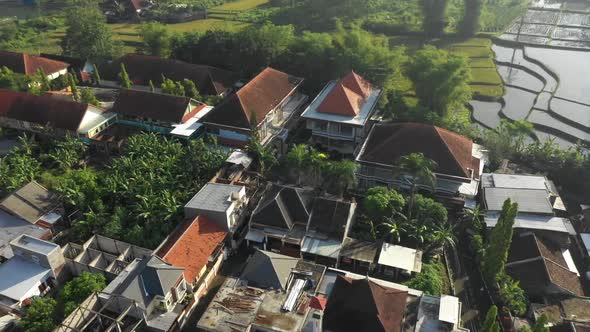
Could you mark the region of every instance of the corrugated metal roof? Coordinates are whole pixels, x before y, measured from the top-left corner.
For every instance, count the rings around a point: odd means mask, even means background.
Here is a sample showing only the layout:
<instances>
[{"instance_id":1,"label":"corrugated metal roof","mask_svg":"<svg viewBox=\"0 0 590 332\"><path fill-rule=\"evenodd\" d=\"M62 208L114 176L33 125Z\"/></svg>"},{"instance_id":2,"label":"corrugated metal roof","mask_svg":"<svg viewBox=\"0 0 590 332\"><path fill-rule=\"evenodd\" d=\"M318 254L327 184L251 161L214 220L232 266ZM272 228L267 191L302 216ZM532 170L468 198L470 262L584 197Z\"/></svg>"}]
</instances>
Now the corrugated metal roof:
<instances>
[{"instance_id":1,"label":"corrugated metal roof","mask_svg":"<svg viewBox=\"0 0 590 332\"><path fill-rule=\"evenodd\" d=\"M342 243L341 241L330 239L319 239L307 236L305 236L300 251L325 257L333 258L337 259L338 258Z\"/></svg>"},{"instance_id":2,"label":"corrugated metal roof","mask_svg":"<svg viewBox=\"0 0 590 332\"><path fill-rule=\"evenodd\" d=\"M530 189L491 188L484 188L484 197L487 210L496 211L500 211L505 200L509 198L514 202L518 202L518 209L519 213L528 213L553 214L552 206L549 200L549 195L546 190Z\"/></svg>"},{"instance_id":3,"label":"corrugated metal roof","mask_svg":"<svg viewBox=\"0 0 590 332\"><path fill-rule=\"evenodd\" d=\"M566 225L567 219L565 218L555 217L548 215L539 215L523 213L519 213L516 218L513 228L533 229L568 233L569 231ZM486 213L484 220L488 228L491 228L495 226L498 220L500 213L495 211Z\"/></svg>"},{"instance_id":4,"label":"corrugated metal roof","mask_svg":"<svg viewBox=\"0 0 590 332\"><path fill-rule=\"evenodd\" d=\"M506 188L519 189L534 189L547 190L547 179L543 176L518 175L510 174L500 174L495 173L491 174L483 174L489 181L491 176L491 184L487 180L484 187Z\"/></svg>"},{"instance_id":5,"label":"corrugated metal roof","mask_svg":"<svg viewBox=\"0 0 590 332\"><path fill-rule=\"evenodd\" d=\"M342 245L340 252L340 256L347 257L355 260L367 262L372 263L374 260L377 253L378 244L371 242L360 241L355 239L349 238L345 238Z\"/></svg>"},{"instance_id":6,"label":"corrugated metal roof","mask_svg":"<svg viewBox=\"0 0 590 332\"><path fill-rule=\"evenodd\" d=\"M440 301L439 312L439 320L449 323L454 324L458 324L459 308L459 300L457 297L446 295L441 295Z\"/></svg>"},{"instance_id":7,"label":"corrugated metal roof","mask_svg":"<svg viewBox=\"0 0 590 332\"><path fill-rule=\"evenodd\" d=\"M233 193L239 193L243 186L239 186L226 184L208 183L185 205L185 208L191 208L204 210L225 212L231 204L230 195Z\"/></svg>"},{"instance_id":8,"label":"corrugated metal roof","mask_svg":"<svg viewBox=\"0 0 590 332\"><path fill-rule=\"evenodd\" d=\"M392 267L414 272L420 272L422 265L421 259L422 257L422 252L415 249L405 247L397 245L394 245L387 243L382 244L381 252L379 257L378 264Z\"/></svg>"}]
</instances>

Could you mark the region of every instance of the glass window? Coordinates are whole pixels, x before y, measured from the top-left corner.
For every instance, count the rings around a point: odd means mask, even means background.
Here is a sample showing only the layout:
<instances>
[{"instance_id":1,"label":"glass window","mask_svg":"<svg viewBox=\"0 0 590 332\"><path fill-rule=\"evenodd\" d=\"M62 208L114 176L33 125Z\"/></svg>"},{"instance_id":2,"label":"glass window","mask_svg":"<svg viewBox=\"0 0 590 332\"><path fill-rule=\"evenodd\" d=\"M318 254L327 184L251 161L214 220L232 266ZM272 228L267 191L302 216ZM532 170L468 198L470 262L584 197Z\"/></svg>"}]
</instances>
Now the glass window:
<instances>
[{"instance_id":1,"label":"glass window","mask_svg":"<svg viewBox=\"0 0 590 332\"><path fill-rule=\"evenodd\" d=\"M346 136L352 136L353 128L351 126L341 125L340 128L340 134Z\"/></svg>"}]
</instances>

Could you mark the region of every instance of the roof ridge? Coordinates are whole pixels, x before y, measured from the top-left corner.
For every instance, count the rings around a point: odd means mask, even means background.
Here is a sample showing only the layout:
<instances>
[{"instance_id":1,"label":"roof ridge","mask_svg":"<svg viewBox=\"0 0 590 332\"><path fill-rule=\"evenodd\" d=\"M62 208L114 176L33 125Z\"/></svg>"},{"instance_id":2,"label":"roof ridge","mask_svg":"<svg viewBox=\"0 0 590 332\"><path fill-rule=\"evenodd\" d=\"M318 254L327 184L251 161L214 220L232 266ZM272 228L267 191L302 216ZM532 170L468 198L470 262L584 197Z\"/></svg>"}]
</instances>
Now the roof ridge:
<instances>
[{"instance_id":1,"label":"roof ridge","mask_svg":"<svg viewBox=\"0 0 590 332\"><path fill-rule=\"evenodd\" d=\"M464 174L466 178L469 178L469 175L458 160L456 155L454 151L450 148L449 144L446 140L444 136L442 135L440 130L444 130L448 133L450 133L455 134L455 133L446 130L433 125L432 127L441 140L443 142L446 149L453 157L454 158L452 158L454 162ZM460 135L456 134L458 136L461 137Z\"/></svg>"},{"instance_id":2,"label":"roof ridge","mask_svg":"<svg viewBox=\"0 0 590 332\"><path fill-rule=\"evenodd\" d=\"M293 222L291 217L283 201L282 195L279 194L283 191L281 190L278 195L276 201L280 211L287 224L287 227L292 228Z\"/></svg>"}]
</instances>

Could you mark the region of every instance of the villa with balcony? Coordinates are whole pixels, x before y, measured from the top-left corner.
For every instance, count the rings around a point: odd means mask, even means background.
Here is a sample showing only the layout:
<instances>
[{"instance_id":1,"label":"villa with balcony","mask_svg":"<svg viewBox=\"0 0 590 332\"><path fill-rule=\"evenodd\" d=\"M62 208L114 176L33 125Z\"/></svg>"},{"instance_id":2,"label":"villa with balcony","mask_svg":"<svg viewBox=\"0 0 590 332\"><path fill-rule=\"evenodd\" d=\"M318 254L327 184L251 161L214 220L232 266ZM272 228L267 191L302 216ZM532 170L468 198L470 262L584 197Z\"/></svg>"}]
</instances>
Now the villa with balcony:
<instances>
[{"instance_id":1,"label":"villa with balcony","mask_svg":"<svg viewBox=\"0 0 590 332\"><path fill-rule=\"evenodd\" d=\"M263 145L275 144L280 153L288 148L284 142L290 127L296 121L291 121L299 112L303 105L307 100L307 96L297 91L303 80L302 79L268 67L237 91L226 98L203 118L203 122L209 135L215 136L220 144L235 147L244 147L255 128Z\"/></svg>"},{"instance_id":2,"label":"villa with balcony","mask_svg":"<svg viewBox=\"0 0 590 332\"><path fill-rule=\"evenodd\" d=\"M370 127L368 121L374 112L382 93L382 89L377 88L355 72L351 72L339 81L330 81L302 114L302 118L306 120L306 127L312 131L312 142L329 151L335 151L342 154L351 155L362 142Z\"/></svg>"}]
</instances>

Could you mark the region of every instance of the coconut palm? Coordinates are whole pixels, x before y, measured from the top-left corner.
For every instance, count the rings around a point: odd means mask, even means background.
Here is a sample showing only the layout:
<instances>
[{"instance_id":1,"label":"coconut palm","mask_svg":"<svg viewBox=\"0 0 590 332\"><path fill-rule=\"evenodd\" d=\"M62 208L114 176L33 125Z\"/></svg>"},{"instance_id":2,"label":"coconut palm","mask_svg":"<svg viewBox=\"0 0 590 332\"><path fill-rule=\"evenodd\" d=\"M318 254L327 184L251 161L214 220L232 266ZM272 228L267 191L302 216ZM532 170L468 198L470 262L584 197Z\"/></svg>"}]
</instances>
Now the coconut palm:
<instances>
[{"instance_id":1,"label":"coconut palm","mask_svg":"<svg viewBox=\"0 0 590 332\"><path fill-rule=\"evenodd\" d=\"M448 224L434 224L435 226L430 231L428 239L434 247L438 247L438 248L446 246L455 247L456 243L456 238L453 227Z\"/></svg>"},{"instance_id":2,"label":"coconut palm","mask_svg":"<svg viewBox=\"0 0 590 332\"><path fill-rule=\"evenodd\" d=\"M482 230L484 214L478 203L475 208L471 209L466 209L468 208L463 209L461 220L466 224L465 227L472 227L474 231L478 233Z\"/></svg>"},{"instance_id":3,"label":"coconut palm","mask_svg":"<svg viewBox=\"0 0 590 332\"><path fill-rule=\"evenodd\" d=\"M385 229L385 237L389 237L389 242L393 244L398 244L401 240L401 235L406 232L404 225L404 221L408 221L402 214L403 218L386 217L383 223L378 226Z\"/></svg>"},{"instance_id":4,"label":"coconut palm","mask_svg":"<svg viewBox=\"0 0 590 332\"><path fill-rule=\"evenodd\" d=\"M301 176L304 172L306 168L306 161L308 158L308 151L306 145L302 144L298 144L293 146L286 156L287 160L287 164L294 169L297 173L297 184L299 185L301 181Z\"/></svg>"},{"instance_id":5,"label":"coconut palm","mask_svg":"<svg viewBox=\"0 0 590 332\"><path fill-rule=\"evenodd\" d=\"M436 162L426 157L421 153L411 153L411 154L403 156L398 160L394 169L394 177L398 177L410 186L410 200L408 203L408 214L411 215L415 196L419 185L426 185L430 187L433 192L436 190L436 177L434 170L437 166Z\"/></svg>"}]
</instances>

